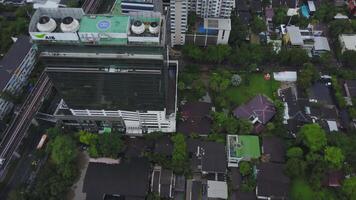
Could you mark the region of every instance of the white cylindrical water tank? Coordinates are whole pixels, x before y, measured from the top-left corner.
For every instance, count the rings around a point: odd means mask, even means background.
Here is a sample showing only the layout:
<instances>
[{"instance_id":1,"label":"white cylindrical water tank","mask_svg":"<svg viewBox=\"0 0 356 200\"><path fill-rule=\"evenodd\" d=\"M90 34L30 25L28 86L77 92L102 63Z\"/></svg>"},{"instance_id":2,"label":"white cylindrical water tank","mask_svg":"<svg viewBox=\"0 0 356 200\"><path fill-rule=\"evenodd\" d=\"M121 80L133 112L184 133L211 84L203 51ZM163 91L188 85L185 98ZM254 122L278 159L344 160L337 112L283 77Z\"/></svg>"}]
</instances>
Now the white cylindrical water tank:
<instances>
[{"instance_id":1,"label":"white cylindrical water tank","mask_svg":"<svg viewBox=\"0 0 356 200\"><path fill-rule=\"evenodd\" d=\"M149 28L149 32L152 34L158 34L160 29L160 27L159 27L157 22L151 22Z\"/></svg>"},{"instance_id":2,"label":"white cylindrical water tank","mask_svg":"<svg viewBox=\"0 0 356 200\"><path fill-rule=\"evenodd\" d=\"M79 30L80 25L78 21L79 20L77 20L72 17L66 17L62 19L62 23L61 23L60 27L63 33L64 32L75 32Z\"/></svg>"},{"instance_id":3,"label":"white cylindrical water tank","mask_svg":"<svg viewBox=\"0 0 356 200\"><path fill-rule=\"evenodd\" d=\"M40 17L38 22L37 25L37 29L41 32L52 32L56 29L57 25L55 20L47 16L43 16L41 17Z\"/></svg>"},{"instance_id":4,"label":"white cylindrical water tank","mask_svg":"<svg viewBox=\"0 0 356 200\"><path fill-rule=\"evenodd\" d=\"M133 33L138 34L142 34L145 30L145 26L141 21L137 20L131 25L131 29Z\"/></svg>"}]
</instances>

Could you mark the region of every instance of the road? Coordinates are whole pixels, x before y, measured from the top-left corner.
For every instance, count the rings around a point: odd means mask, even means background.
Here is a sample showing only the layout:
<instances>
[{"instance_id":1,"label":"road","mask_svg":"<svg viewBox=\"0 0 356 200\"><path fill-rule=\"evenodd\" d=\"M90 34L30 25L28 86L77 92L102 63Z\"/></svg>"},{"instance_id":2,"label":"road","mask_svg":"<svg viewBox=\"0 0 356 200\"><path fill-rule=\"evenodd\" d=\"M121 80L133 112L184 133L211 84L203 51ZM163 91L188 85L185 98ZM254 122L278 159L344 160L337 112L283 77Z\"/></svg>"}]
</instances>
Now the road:
<instances>
[{"instance_id":1,"label":"road","mask_svg":"<svg viewBox=\"0 0 356 200\"><path fill-rule=\"evenodd\" d=\"M31 124L31 122L41 106L45 96L47 95L51 88L52 84L47 76L44 72L40 77L33 90L28 96L22 106L17 116L15 116L11 123L4 132L4 136L0 144L0 158L4 159L3 163L0 167L0 177L3 177L6 173L7 168L10 162L12 157L19 146L27 131Z\"/></svg>"}]
</instances>

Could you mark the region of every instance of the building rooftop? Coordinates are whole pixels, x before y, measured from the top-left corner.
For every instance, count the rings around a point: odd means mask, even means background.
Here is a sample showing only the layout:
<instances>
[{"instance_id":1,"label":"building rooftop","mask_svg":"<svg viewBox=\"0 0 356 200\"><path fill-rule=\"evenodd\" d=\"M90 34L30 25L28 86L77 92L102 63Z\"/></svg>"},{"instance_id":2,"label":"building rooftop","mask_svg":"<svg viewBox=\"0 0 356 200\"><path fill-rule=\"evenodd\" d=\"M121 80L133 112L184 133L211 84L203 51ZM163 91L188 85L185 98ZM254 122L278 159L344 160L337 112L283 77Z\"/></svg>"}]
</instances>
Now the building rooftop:
<instances>
[{"instance_id":1,"label":"building rooftop","mask_svg":"<svg viewBox=\"0 0 356 200\"><path fill-rule=\"evenodd\" d=\"M297 27L293 25L291 26L287 26L286 28L290 41L292 45L303 45L304 43L299 27Z\"/></svg>"},{"instance_id":2,"label":"building rooftop","mask_svg":"<svg viewBox=\"0 0 356 200\"><path fill-rule=\"evenodd\" d=\"M191 166L197 170L201 165L201 170L207 172L225 173L226 171L227 164L226 159L226 153L224 144L219 143L215 142L209 142L203 141L196 139L190 139L187 141L188 151L192 156L192 164L195 166Z\"/></svg>"},{"instance_id":3,"label":"building rooftop","mask_svg":"<svg viewBox=\"0 0 356 200\"><path fill-rule=\"evenodd\" d=\"M256 96L251 100L249 102L234 109L233 113L235 117L244 119L249 120L254 124L254 132L258 133L262 130L263 126L264 125L268 123L273 117L276 113L276 109L272 102L265 96L260 94Z\"/></svg>"},{"instance_id":4,"label":"building rooftop","mask_svg":"<svg viewBox=\"0 0 356 200\"><path fill-rule=\"evenodd\" d=\"M343 34L339 36L340 41L345 48L345 50L355 50L356 52L356 34Z\"/></svg>"},{"instance_id":5,"label":"building rooftop","mask_svg":"<svg viewBox=\"0 0 356 200\"><path fill-rule=\"evenodd\" d=\"M89 163L84 180L83 191L86 195L88 200L97 200L102 198L105 194L112 195L119 195L127 197L143 198L148 194L149 177L150 165L148 160L144 158L130 158L132 159L123 162L119 164L115 164L111 165L98 163Z\"/></svg>"},{"instance_id":6,"label":"building rooftop","mask_svg":"<svg viewBox=\"0 0 356 200\"><path fill-rule=\"evenodd\" d=\"M229 155L228 156L232 158L236 158L247 159L247 160L252 159L256 159L260 157L261 155L259 140L258 136L246 135L228 135L227 138L227 142Z\"/></svg>"},{"instance_id":7,"label":"building rooftop","mask_svg":"<svg viewBox=\"0 0 356 200\"><path fill-rule=\"evenodd\" d=\"M268 163L262 163L258 165L257 182L257 189L256 187L258 197L273 197L277 199L286 199L289 195L288 196L289 191L290 179L283 173L284 169L284 165L282 164Z\"/></svg>"},{"instance_id":8,"label":"building rooftop","mask_svg":"<svg viewBox=\"0 0 356 200\"><path fill-rule=\"evenodd\" d=\"M228 198L228 190L227 183L222 181L212 181L208 180L207 183L207 194L208 198L226 199Z\"/></svg>"},{"instance_id":9,"label":"building rooftop","mask_svg":"<svg viewBox=\"0 0 356 200\"><path fill-rule=\"evenodd\" d=\"M211 103L201 102L189 102L182 106L181 107L181 118L182 120L178 122L178 132L181 132L185 134L189 135L193 133L202 134L209 134L211 130L211 126L212 122L210 115L212 105Z\"/></svg>"},{"instance_id":10,"label":"building rooftop","mask_svg":"<svg viewBox=\"0 0 356 200\"><path fill-rule=\"evenodd\" d=\"M328 41L326 37L315 37L314 40L314 50L321 51L330 51L330 47Z\"/></svg>"},{"instance_id":11,"label":"building rooftop","mask_svg":"<svg viewBox=\"0 0 356 200\"><path fill-rule=\"evenodd\" d=\"M122 33L126 34L128 32L129 26L129 17L127 16L83 16L83 18L81 19L79 32L92 33Z\"/></svg>"},{"instance_id":12,"label":"building rooftop","mask_svg":"<svg viewBox=\"0 0 356 200\"><path fill-rule=\"evenodd\" d=\"M13 73L16 73L16 69L17 69L32 47L33 45L34 44L30 43L30 38L27 36L22 36L19 36L15 43L14 43L4 56L0 62L0 90L2 90L10 79Z\"/></svg>"},{"instance_id":13,"label":"building rooftop","mask_svg":"<svg viewBox=\"0 0 356 200\"><path fill-rule=\"evenodd\" d=\"M218 30L231 30L231 21L230 19L216 18L204 18L204 27L205 29Z\"/></svg>"},{"instance_id":14,"label":"building rooftop","mask_svg":"<svg viewBox=\"0 0 356 200\"><path fill-rule=\"evenodd\" d=\"M285 162L285 160L286 148L285 148L283 140L275 136L269 137L265 136L267 137L263 137L263 143L262 150L264 155L268 156L269 160L269 162L274 162L281 163Z\"/></svg>"}]
</instances>

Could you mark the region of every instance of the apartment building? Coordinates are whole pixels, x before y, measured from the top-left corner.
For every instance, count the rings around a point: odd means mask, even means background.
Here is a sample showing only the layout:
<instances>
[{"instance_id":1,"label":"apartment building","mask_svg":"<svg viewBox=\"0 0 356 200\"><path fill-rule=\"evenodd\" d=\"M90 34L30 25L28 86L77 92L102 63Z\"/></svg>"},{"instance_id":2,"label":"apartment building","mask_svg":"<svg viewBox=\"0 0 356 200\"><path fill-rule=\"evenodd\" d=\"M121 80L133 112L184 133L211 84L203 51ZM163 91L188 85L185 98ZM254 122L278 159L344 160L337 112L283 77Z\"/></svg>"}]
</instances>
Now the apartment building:
<instances>
[{"instance_id":1,"label":"apartment building","mask_svg":"<svg viewBox=\"0 0 356 200\"><path fill-rule=\"evenodd\" d=\"M17 96L25 85L27 81L29 76L33 69L37 59L37 51L34 47L32 43L30 43L30 38L27 36L20 36L16 41L11 47L0 62L0 88L1 92L0 103L0 120L11 110L13 106L13 102L11 102L12 97Z\"/></svg>"}]
</instances>

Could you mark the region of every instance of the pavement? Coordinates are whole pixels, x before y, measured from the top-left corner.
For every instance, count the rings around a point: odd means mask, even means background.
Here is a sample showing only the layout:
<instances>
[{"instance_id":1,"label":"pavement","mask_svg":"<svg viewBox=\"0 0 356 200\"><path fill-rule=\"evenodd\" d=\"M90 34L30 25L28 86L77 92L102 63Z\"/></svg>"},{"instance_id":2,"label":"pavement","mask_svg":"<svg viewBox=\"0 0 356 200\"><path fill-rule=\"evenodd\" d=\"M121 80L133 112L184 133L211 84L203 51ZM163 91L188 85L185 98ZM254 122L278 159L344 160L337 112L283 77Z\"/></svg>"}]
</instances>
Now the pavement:
<instances>
[{"instance_id":1,"label":"pavement","mask_svg":"<svg viewBox=\"0 0 356 200\"><path fill-rule=\"evenodd\" d=\"M0 199L7 199L7 196L11 190L23 185L27 185L29 177L30 177L32 172L33 172L32 161L35 159L33 155L35 154L37 144L41 137L41 134L37 133L38 134L29 134L29 136L23 140L23 142L22 146L24 147L20 153L20 157L16 158L18 162L15 167L15 168L12 172L11 176L0 192ZM13 161L15 161L14 158Z\"/></svg>"},{"instance_id":2,"label":"pavement","mask_svg":"<svg viewBox=\"0 0 356 200\"><path fill-rule=\"evenodd\" d=\"M89 156L87 152L85 150L84 152L80 152L78 157L79 161L78 160L79 165L79 169L81 173L79 178L77 182L72 186L67 198L69 200L85 200L86 198L86 193L83 193L82 190L87 169L89 162Z\"/></svg>"}]
</instances>

